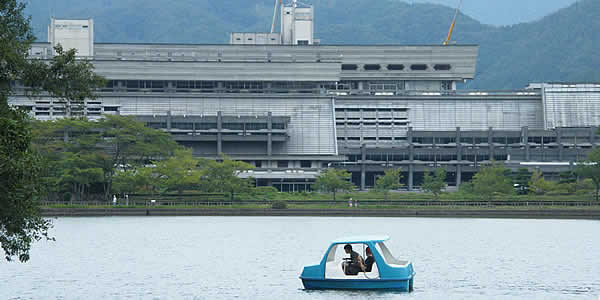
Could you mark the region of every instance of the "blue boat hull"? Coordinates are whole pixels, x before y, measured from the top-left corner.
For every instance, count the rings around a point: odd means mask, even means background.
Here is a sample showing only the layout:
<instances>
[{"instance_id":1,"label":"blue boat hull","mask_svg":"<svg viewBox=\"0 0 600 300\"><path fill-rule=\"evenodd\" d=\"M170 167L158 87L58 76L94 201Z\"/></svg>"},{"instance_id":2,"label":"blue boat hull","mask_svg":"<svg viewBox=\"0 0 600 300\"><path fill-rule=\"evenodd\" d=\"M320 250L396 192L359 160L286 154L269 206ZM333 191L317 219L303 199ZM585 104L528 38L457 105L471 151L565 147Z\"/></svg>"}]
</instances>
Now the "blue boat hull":
<instances>
[{"instance_id":1,"label":"blue boat hull","mask_svg":"<svg viewBox=\"0 0 600 300\"><path fill-rule=\"evenodd\" d=\"M360 280L332 279L319 279L301 278L304 286L307 289L335 289L358 290L394 290L410 292L413 288L413 279L403 280L393 280L371 279Z\"/></svg>"}]
</instances>

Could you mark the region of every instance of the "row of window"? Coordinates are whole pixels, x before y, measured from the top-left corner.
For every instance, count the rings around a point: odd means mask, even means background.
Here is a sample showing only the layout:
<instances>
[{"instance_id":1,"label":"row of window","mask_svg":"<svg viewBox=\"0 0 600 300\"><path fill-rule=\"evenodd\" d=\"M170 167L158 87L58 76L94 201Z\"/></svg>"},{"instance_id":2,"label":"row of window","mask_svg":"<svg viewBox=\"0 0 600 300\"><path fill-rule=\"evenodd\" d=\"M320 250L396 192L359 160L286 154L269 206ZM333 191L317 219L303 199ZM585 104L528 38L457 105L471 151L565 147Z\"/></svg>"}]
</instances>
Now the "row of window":
<instances>
[{"instance_id":1,"label":"row of window","mask_svg":"<svg viewBox=\"0 0 600 300\"><path fill-rule=\"evenodd\" d=\"M407 161L411 159L408 153L374 153L372 154L367 154L365 158L368 161L379 161L383 162L396 161ZM414 160L419 161L457 161L458 159L457 155L453 154L414 154ZM469 161L485 161L490 160L490 155L486 154L479 154L475 155L462 155L462 160ZM358 162L362 161L362 155L348 155L348 162ZM498 154L493 156L493 160L503 161L508 160L508 155L504 154Z\"/></svg>"},{"instance_id":2,"label":"row of window","mask_svg":"<svg viewBox=\"0 0 600 300\"><path fill-rule=\"evenodd\" d=\"M405 121L401 122L379 122L375 123L357 122L336 122L337 127L338 126L363 126L372 127L381 126L379 127L388 126L400 126L404 127L408 126L409 122Z\"/></svg>"},{"instance_id":3,"label":"row of window","mask_svg":"<svg viewBox=\"0 0 600 300\"><path fill-rule=\"evenodd\" d=\"M194 123L188 122L171 122L171 129L188 130L215 130L219 128L216 122L198 122ZM222 129L233 130L238 130L242 131L249 130L264 130L268 129L268 123L222 123ZM147 122L147 126L156 129L167 129L167 122ZM285 123L272 123L272 129L279 130L287 129Z\"/></svg>"},{"instance_id":4,"label":"row of window","mask_svg":"<svg viewBox=\"0 0 600 300\"><path fill-rule=\"evenodd\" d=\"M335 110L337 112L387 112L407 112L409 108L346 108L336 107Z\"/></svg>"},{"instance_id":5,"label":"row of window","mask_svg":"<svg viewBox=\"0 0 600 300\"><path fill-rule=\"evenodd\" d=\"M380 138L369 136L371 137L363 137L363 140L372 140L370 141L382 140L393 141L391 140L400 141L405 141L406 139L406 137L378 137ZM341 137L336 138L341 141L345 140L352 141L360 141L361 139L361 137L353 136L343 137L339 136Z\"/></svg>"},{"instance_id":6,"label":"row of window","mask_svg":"<svg viewBox=\"0 0 600 300\"><path fill-rule=\"evenodd\" d=\"M413 143L424 144L451 144L456 143L456 137L413 137ZM517 144L523 142L521 137L492 137L492 143L499 144ZM546 144L555 143L558 141L557 137L538 137L528 137L527 142L537 144ZM460 140L461 143L470 144L488 144L488 137L461 137ZM566 140L571 140L567 137L563 137L563 142ZM584 137L579 140L585 140L590 138Z\"/></svg>"},{"instance_id":7,"label":"row of window","mask_svg":"<svg viewBox=\"0 0 600 300\"><path fill-rule=\"evenodd\" d=\"M218 88L231 89L261 89L268 88L269 83L271 88L276 89L314 89L320 87L319 83L315 82L283 81L264 82L262 81L200 81L186 80L174 81L152 80L123 80L119 81L113 80L109 80L105 87L108 88L121 87L132 89L160 89L167 88L171 82L171 88L182 89L214 89ZM220 82L222 86L218 86ZM335 86L335 82L331 84ZM320 85L324 86L327 84L322 84Z\"/></svg>"},{"instance_id":8,"label":"row of window","mask_svg":"<svg viewBox=\"0 0 600 300\"><path fill-rule=\"evenodd\" d=\"M362 66L362 70L369 71L378 71L385 67L388 71L401 71L406 69L405 64L388 64L383 66L380 64L366 64ZM413 71L424 71L429 70L430 66L426 64L412 64L407 68ZM449 64L435 64L433 67L434 70L439 71L448 71L453 67ZM341 69L344 71L355 71L359 69L359 65L355 64L342 64Z\"/></svg>"}]
</instances>

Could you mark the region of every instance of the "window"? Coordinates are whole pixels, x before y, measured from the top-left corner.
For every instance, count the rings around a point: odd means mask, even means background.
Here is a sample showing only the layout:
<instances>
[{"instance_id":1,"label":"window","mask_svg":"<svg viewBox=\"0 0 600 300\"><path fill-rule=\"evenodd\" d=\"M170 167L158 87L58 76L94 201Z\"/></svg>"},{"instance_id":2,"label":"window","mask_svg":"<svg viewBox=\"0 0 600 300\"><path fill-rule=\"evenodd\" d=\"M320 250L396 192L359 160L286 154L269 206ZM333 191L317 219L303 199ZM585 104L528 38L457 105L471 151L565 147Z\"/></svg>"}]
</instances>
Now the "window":
<instances>
[{"instance_id":1,"label":"window","mask_svg":"<svg viewBox=\"0 0 600 300\"><path fill-rule=\"evenodd\" d=\"M289 162L286 160L282 161L277 161L277 167L280 168L288 168Z\"/></svg>"},{"instance_id":2,"label":"window","mask_svg":"<svg viewBox=\"0 0 600 300\"><path fill-rule=\"evenodd\" d=\"M276 129L281 130L285 129L286 125L285 123L272 123L272 129Z\"/></svg>"},{"instance_id":3,"label":"window","mask_svg":"<svg viewBox=\"0 0 600 300\"><path fill-rule=\"evenodd\" d=\"M441 84L441 90L452 90L453 88L453 86L452 81L442 81Z\"/></svg>"},{"instance_id":4,"label":"window","mask_svg":"<svg viewBox=\"0 0 600 300\"><path fill-rule=\"evenodd\" d=\"M196 123L195 126L196 130L204 130L217 129L217 123L207 123L204 122L200 123Z\"/></svg>"},{"instance_id":5,"label":"window","mask_svg":"<svg viewBox=\"0 0 600 300\"><path fill-rule=\"evenodd\" d=\"M260 130L267 129L267 124L265 123L246 123L246 130Z\"/></svg>"},{"instance_id":6,"label":"window","mask_svg":"<svg viewBox=\"0 0 600 300\"><path fill-rule=\"evenodd\" d=\"M347 70L345 71L353 70L357 70L358 68L359 67L355 64L342 64L341 68L343 69L341 70Z\"/></svg>"},{"instance_id":7,"label":"window","mask_svg":"<svg viewBox=\"0 0 600 300\"><path fill-rule=\"evenodd\" d=\"M387 67L388 70L404 70L405 66L402 64L388 64Z\"/></svg>"},{"instance_id":8,"label":"window","mask_svg":"<svg viewBox=\"0 0 600 300\"><path fill-rule=\"evenodd\" d=\"M506 142L506 138L504 137L494 137L493 139L493 143L500 144L505 144Z\"/></svg>"},{"instance_id":9,"label":"window","mask_svg":"<svg viewBox=\"0 0 600 300\"><path fill-rule=\"evenodd\" d=\"M451 65L447 64L436 64L434 67L435 70L440 71L449 71L451 69Z\"/></svg>"},{"instance_id":10,"label":"window","mask_svg":"<svg viewBox=\"0 0 600 300\"><path fill-rule=\"evenodd\" d=\"M309 41L307 40L298 40L297 43L299 45L309 45Z\"/></svg>"},{"instance_id":11,"label":"window","mask_svg":"<svg viewBox=\"0 0 600 300\"><path fill-rule=\"evenodd\" d=\"M148 122L146 123L147 127L148 127L156 129L162 129L167 128L167 123L165 122Z\"/></svg>"},{"instance_id":12,"label":"window","mask_svg":"<svg viewBox=\"0 0 600 300\"><path fill-rule=\"evenodd\" d=\"M371 71L373 71L380 70L381 66L378 64L368 64L364 65L364 70Z\"/></svg>"},{"instance_id":13,"label":"window","mask_svg":"<svg viewBox=\"0 0 600 300\"><path fill-rule=\"evenodd\" d=\"M521 142L521 138L519 137L507 137L507 144L519 144Z\"/></svg>"},{"instance_id":14,"label":"window","mask_svg":"<svg viewBox=\"0 0 600 300\"><path fill-rule=\"evenodd\" d=\"M173 129L188 130L192 130L193 128L193 123L183 122L174 122L172 123L172 127Z\"/></svg>"},{"instance_id":15,"label":"window","mask_svg":"<svg viewBox=\"0 0 600 300\"><path fill-rule=\"evenodd\" d=\"M230 89L234 90L239 89L263 89L263 84L262 82L250 81L227 81L229 82L224 82L224 85L223 85L225 89Z\"/></svg>"},{"instance_id":16,"label":"window","mask_svg":"<svg viewBox=\"0 0 600 300\"><path fill-rule=\"evenodd\" d=\"M222 125L223 130L224 129L233 130L243 130L244 128L244 124L242 123L226 123Z\"/></svg>"},{"instance_id":17,"label":"window","mask_svg":"<svg viewBox=\"0 0 600 300\"><path fill-rule=\"evenodd\" d=\"M310 161L300 161L301 168L311 168L312 166L312 162Z\"/></svg>"},{"instance_id":18,"label":"window","mask_svg":"<svg viewBox=\"0 0 600 300\"><path fill-rule=\"evenodd\" d=\"M359 269L349 268L345 269L339 268L347 255L344 249L345 244L335 244L327 254L325 266L325 279L356 279ZM368 262L367 271L366 276L369 278L379 278L379 273L377 264L374 260L373 263ZM352 250L358 253L366 260L367 257L366 252L367 245L360 243L351 243Z\"/></svg>"},{"instance_id":19,"label":"window","mask_svg":"<svg viewBox=\"0 0 600 300\"><path fill-rule=\"evenodd\" d=\"M415 64L411 65L411 70L416 71L423 71L428 69L428 66L425 64Z\"/></svg>"}]
</instances>

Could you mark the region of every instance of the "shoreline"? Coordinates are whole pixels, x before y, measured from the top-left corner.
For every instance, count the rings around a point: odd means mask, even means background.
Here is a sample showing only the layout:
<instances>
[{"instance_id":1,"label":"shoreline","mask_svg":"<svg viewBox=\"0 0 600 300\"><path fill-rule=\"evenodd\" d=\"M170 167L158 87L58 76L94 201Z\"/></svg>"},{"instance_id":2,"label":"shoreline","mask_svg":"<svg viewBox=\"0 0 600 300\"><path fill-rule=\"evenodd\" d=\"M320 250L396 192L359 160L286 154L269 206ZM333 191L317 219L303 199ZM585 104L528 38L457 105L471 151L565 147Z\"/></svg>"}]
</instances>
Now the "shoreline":
<instances>
[{"instance_id":1,"label":"shoreline","mask_svg":"<svg viewBox=\"0 0 600 300\"><path fill-rule=\"evenodd\" d=\"M329 217L427 217L450 218L508 218L531 219L575 219L600 220L600 209L587 209L575 208L571 209L559 208L542 208L522 210L516 209L499 209L495 208L477 209L357 209L308 209L230 208L219 209L209 208L41 208L42 217L96 217L119 216L306 216Z\"/></svg>"}]
</instances>

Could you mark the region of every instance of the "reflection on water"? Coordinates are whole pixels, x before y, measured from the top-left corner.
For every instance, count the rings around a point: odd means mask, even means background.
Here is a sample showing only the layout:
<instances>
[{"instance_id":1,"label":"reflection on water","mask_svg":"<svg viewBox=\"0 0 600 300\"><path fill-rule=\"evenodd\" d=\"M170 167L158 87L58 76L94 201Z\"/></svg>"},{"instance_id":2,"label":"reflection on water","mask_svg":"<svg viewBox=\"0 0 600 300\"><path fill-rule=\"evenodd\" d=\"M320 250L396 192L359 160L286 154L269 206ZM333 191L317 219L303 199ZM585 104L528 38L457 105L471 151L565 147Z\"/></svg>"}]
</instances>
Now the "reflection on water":
<instances>
[{"instance_id":1,"label":"reflection on water","mask_svg":"<svg viewBox=\"0 0 600 300\"><path fill-rule=\"evenodd\" d=\"M439 299L491 298L498 299L527 298L554 299L596 299L600 291L600 236L600 221L550 220L468 219L269 217L107 217L103 218L63 218L56 220L54 234L58 241L35 244L30 264L0 263L0 299L113 298L259 299L387 299L394 298ZM396 257L412 259L417 273L414 293L362 291L305 291L298 277L303 265L319 263L331 239L357 234L388 234L392 239L387 244Z\"/></svg>"}]
</instances>

